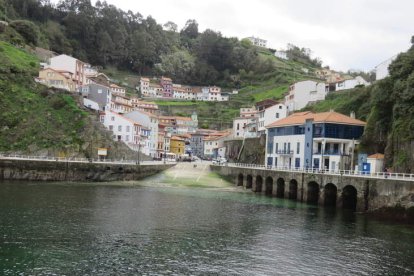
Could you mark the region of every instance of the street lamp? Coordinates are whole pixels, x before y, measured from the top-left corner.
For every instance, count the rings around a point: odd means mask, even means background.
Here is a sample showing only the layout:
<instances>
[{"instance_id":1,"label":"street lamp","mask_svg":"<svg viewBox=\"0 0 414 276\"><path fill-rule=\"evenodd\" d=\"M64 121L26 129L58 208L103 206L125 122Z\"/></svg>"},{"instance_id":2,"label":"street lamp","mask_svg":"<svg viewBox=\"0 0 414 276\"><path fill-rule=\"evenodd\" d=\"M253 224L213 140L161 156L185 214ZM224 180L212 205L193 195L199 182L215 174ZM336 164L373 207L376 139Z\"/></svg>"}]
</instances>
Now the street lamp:
<instances>
[{"instance_id":1,"label":"street lamp","mask_svg":"<svg viewBox=\"0 0 414 276\"><path fill-rule=\"evenodd\" d=\"M322 172L324 172L325 168L324 156L325 146L325 139L322 139L321 155L321 164Z\"/></svg>"},{"instance_id":2,"label":"street lamp","mask_svg":"<svg viewBox=\"0 0 414 276\"><path fill-rule=\"evenodd\" d=\"M164 164L166 164L166 149L167 139L165 136L164 141Z\"/></svg>"},{"instance_id":3,"label":"street lamp","mask_svg":"<svg viewBox=\"0 0 414 276\"><path fill-rule=\"evenodd\" d=\"M140 165L140 152L141 142L139 139L138 144L137 159L137 165Z\"/></svg>"}]
</instances>

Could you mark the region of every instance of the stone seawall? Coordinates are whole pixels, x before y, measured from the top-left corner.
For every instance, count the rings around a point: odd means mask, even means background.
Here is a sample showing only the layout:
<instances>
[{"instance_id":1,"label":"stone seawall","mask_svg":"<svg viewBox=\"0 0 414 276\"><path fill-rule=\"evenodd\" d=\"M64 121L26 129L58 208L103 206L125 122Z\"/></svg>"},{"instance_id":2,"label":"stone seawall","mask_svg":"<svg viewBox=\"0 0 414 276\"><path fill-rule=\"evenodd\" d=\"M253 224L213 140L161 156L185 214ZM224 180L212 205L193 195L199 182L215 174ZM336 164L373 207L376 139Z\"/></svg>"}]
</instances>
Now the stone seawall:
<instances>
[{"instance_id":1,"label":"stone seawall","mask_svg":"<svg viewBox=\"0 0 414 276\"><path fill-rule=\"evenodd\" d=\"M221 175L233 180L236 185L241 186L254 192L282 198L286 198L317 205L351 209L363 212L368 211L368 212L386 208L402 207L406 209L414 208L414 181L409 181L390 179L378 179L366 177L359 177L343 175L335 175L319 173L312 173L279 171L263 169L234 167L230 166L216 166L212 165L211 169Z\"/></svg>"},{"instance_id":2,"label":"stone seawall","mask_svg":"<svg viewBox=\"0 0 414 276\"><path fill-rule=\"evenodd\" d=\"M0 180L18 180L41 181L101 181L138 180L155 174L174 166L174 164L145 164L141 165L123 164L99 163L69 162L19 160L0 160Z\"/></svg>"}]
</instances>

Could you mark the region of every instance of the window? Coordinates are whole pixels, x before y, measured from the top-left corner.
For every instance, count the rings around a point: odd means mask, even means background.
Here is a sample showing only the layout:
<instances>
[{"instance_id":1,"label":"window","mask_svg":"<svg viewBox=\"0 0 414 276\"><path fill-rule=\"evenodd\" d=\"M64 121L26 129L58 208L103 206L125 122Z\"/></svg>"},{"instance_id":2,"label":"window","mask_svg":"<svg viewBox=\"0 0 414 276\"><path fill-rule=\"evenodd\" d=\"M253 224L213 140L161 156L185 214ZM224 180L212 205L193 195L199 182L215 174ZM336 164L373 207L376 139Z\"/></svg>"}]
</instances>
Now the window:
<instances>
[{"instance_id":1,"label":"window","mask_svg":"<svg viewBox=\"0 0 414 276\"><path fill-rule=\"evenodd\" d=\"M111 121L115 121L115 117L113 115L111 118Z\"/></svg>"},{"instance_id":2,"label":"window","mask_svg":"<svg viewBox=\"0 0 414 276\"><path fill-rule=\"evenodd\" d=\"M276 113L275 116L277 118L279 118L279 113Z\"/></svg>"},{"instance_id":3,"label":"window","mask_svg":"<svg viewBox=\"0 0 414 276\"><path fill-rule=\"evenodd\" d=\"M126 126L126 132L130 132L130 126Z\"/></svg>"},{"instance_id":4,"label":"window","mask_svg":"<svg viewBox=\"0 0 414 276\"><path fill-rule=\"evenodd\" d=\"M120 124L118 127L118 131L122 131L122 126Z\"/></svg>"},{"instance_id":5,"label":"window","mask_svg":"<svg viewBox=\"0 0 414 276\"><path fill-rule=\"evenodd\" d=\"M109 130L113 131L111 130L113 130L113 125L109 125Z\"/></svg>"},{"instance_id":6,"label":"window","mask_svg":"<svg viewBox=\"0 0 414 276\"><path fill-rule=\"evenodd\" d=\"M299 154L300 152L300 142L297 142L297 146L296 153Z\"/></svg>"},{"instance_id":7,"label":"window","mask_svg":"<svg viewBox=\"0 0 414 276\"><path fill-rule=\"evenodd\" d=\"M129 135L126 135L125 137L125 141L129 141Z\"/></svg>"},{"instance_id":8,"label":"window","mask_svg":"<svg viewBox=\"0 0 414 276\"><path fill-rule=\"evenodd\" d=\"M102 89L99 89L97 90L99 95L100 94L102 93Z\"/></svg>"},{"instance_id":9,"label":"window","mask_svg":"<svg viewBox=\"0 0 414 276\"><path fill-rule=\"evenodd\" d=\"M275 153L277 153L279 149L278 148L278 143L276 143L275 146Z\"/></svg>"},{"instance_id":10,"label":"window","mask_svg":"<svg viewBox=\"0 0 414 276\"><path fill-rule=\"evenodd\" d=\"M282 109L282 106L280 104L279 109Z\"/></svg>"}]
</instances>

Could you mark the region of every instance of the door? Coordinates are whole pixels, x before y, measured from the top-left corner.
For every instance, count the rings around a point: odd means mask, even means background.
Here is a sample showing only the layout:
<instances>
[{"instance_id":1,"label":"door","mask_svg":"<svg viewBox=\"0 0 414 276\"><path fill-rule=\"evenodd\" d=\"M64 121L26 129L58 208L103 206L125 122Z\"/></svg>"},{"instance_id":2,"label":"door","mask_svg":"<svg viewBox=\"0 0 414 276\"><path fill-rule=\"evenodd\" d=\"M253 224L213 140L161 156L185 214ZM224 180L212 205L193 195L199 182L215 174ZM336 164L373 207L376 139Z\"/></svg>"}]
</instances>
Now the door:
<instances>
[{"instance_id":1,"label":"door","mask_svg":"<svg viewBox=\"0 0 414 276\"><path fill-rule=\"evenodd\" d=\"M331 162L331 167L330 167L332 171L335 171L336 169L336 162L334 161Z\"/></svg>"},{"instance_id":2,"label":"door","mask_svg":"<svg viewBox=\"0 0 414 276\"><path fill-rule=\"evenodd\" d=\"M300 166L300 158L295 158L295 168L299 168Z\"/></svg>"},{"instance_id":3,"label":"door","mask_svg":"<svg viewBox=\"0 0 414 276\"><path fill-rule=\"evenodd\" d=\"M272 157L268 157L267 160L267 164L268 166L272 166L273 157L272 159Z\"/></svg>"},{"instance_id":4,"label":"door","mask_svg":"<svg viewBox=\"0 0 414 276\"><path fill-rule=\"evenodd\" d=\"M316 158L312 161L315 161L313 163L313 165L314 163L313 168L318 169L319 169L320 163L320 162L319 158Z\"/></svg>"},{"instance_id":5,"label":"door","mask_svg":"<svg viewBox=\"0 0 414 276\"><path fill-rule=\"evenodd\" d=\"M324 169L329 170L329 158L325 158L324 161Z\"/></svg>"}]
</instances>

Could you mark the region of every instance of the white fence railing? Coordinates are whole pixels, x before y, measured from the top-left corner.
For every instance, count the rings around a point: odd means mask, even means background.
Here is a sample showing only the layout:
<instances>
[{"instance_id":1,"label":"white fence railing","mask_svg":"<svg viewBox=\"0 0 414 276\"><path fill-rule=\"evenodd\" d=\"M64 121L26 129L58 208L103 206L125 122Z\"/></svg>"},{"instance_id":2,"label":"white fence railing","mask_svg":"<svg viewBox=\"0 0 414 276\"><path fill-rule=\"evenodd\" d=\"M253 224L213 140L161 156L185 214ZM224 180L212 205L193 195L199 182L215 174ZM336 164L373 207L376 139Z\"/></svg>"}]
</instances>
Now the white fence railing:
<instances>
[{"instance_id":1,"label":"white fence railing","mask_svg":"<svg viewBox=\"0 0 414 276\"><path fill-rule=\"evenodd\" d=\"M102 159L97 159L77 158L73 157L73 158L62 157L40 156L19 155L9 154L0 153L0 159L13 160L21 160L44 161L66 162L87 163L111 164L126 164L133 165L139 162L136 160L124 160ZM175 164L176 162L167 159L164 163L164 160L158 161L140 161L139 164L144 165L157 165L166 163L171 164Z\"/></svg>"},{"instance_id":2,"label":"white fence railing","mask_svg":"<svg viewBox=\"0 0 414 276\"><path fill-rule=\"evenodd\" d=\"M324 174L342 176L359 177L381 179L399 180L410 181L414 181L414 174L400 173L393 173L383 172L369 173L361 171L341 170L324 170L312 168L297 168L291 167L269 166L253 164L237 163L225 163L219 165L225 166L236 167L257 169L268 170L280 171L291 172L298 172L318 174Z\"/></svg>"}]
</instances>

